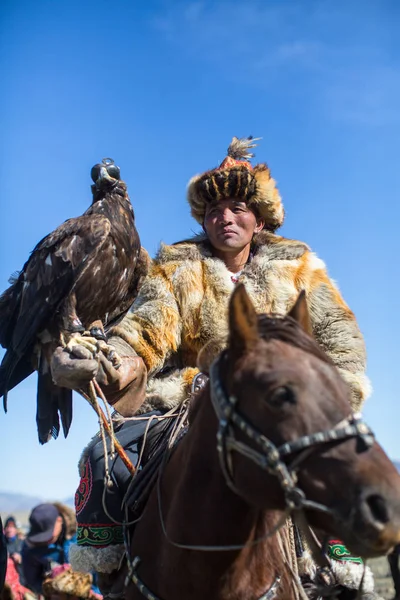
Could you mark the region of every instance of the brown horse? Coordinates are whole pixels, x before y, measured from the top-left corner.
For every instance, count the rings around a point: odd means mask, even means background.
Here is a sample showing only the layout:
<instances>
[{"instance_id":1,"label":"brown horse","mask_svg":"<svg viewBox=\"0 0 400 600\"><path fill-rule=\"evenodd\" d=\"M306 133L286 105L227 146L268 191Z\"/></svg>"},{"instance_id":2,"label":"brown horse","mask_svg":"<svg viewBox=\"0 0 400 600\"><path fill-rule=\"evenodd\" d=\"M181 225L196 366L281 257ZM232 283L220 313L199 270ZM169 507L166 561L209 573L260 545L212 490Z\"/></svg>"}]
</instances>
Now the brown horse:
<instances>
[{"instance_id":1,"label":"brown horse","mask_svg":"<svg viewBox=\"0 0 400 600\"><path fill-rule=\"evenodd\" d=\"M182 441L170 453L131 540L131 569L127 577L126 599L197 600L252 600L267 598L295 598L294 580L285 561L279 536L274 531L288 510L304 510L309 524L342 539L355 554L373 556L384 553L400 540L400 477L366 425L350 409L347 386L329 359L305 331L309 326L307 306L302 294L288 317L257 316L243 286L238 286L232 296L229 312L229 341L227 349L212 366L209 383L192 402L189 429Z\"/></svg>"}]
</instances>

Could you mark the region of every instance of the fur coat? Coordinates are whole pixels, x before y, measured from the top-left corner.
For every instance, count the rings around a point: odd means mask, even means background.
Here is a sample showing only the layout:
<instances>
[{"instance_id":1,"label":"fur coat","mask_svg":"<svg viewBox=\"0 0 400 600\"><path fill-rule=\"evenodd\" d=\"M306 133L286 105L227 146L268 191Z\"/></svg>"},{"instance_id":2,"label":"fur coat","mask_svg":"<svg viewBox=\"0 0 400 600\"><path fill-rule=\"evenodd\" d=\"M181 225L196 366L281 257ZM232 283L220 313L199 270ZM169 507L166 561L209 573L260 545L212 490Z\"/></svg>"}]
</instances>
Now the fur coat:
<instances>
[{"instance_id":1,"label":"fur coat","mask_svg":"<svg viewBox=\"0 0 400 600\"><path fill-rule=\"evenodd\" d=\"M145 362L149 374L147 398L143 411L153 408L172 408L188 396L192 380L199 368L206 372L210 362L226 344L228 328L228 302L234 286L230 273L222 261L212 256L211 247L204 235L172 245L162 245L136 300L123 321L112 330L113 342L121 354L127 355L134 350ZM350 386L352 408L358 411L369 392L369 383L365 374L366 354L364 342L353 313L344 301L335 283L329 278L324 263L303 242L284 238L264 231L255 236L252 251L252 260L244 267L239 279L245 286L258 312L285 314L292 306L301 290L305 289L315 338L331 358Z\"/></svg>"}]
</instances>

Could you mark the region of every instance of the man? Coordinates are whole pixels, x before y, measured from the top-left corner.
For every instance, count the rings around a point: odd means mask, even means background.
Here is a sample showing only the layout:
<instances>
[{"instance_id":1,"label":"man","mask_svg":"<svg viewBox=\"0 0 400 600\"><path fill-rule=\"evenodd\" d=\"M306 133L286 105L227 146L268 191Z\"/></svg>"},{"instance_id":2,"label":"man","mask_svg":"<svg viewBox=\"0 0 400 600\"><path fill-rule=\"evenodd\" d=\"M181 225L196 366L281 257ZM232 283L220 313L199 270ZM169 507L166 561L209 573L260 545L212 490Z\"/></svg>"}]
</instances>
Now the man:
<instances>
[{"instance_id":1,"label":"man","mask_svg":"<svg viewBox=\"0 0 400 600\"><path fill-rule=\"evenodd\" d=\"M220 166L195 177L189 182L188 199L192 214L203 229L203 235L169 246L162 246L131 310L121 323L112 330L110 341L120 355L122 367L117 371L103 357L79 359L60 348L56 351L52 363L53 378L58 385L78 389L95 376L102 385L108 400L122 416L154 410L162 412L177 406L189 396L194 378L201 371L206 373L211 361L227 342L227 313L229 298L236 282L243 282L258 312L285 314L292 307L301 289L306 290L314 336L335 363L350 386L351 403L355 411L359 409L369 389L365 371L365 346L354 316L329 278L323 263L303 242L282 238L274 233L282 224L284 217L283 205L275 182L265 164L252 167L249 161L254 140L234 138L228 150L228 155ZM78 537L77 564L102 570L95 551L100 523L89 522L87 512ZM78 496L79 510L82 514L90 499L87 490L95 488L94 471L96 441L85 453L81 467L84 493ZM113 540L113 554L107 554L107 569L117 568L123 549L121 534L111 534L108 528L108 534Z\"/></svg>"},{"instance_id":2,"label":"man","mask_svg":"<svg viewBox=\"0 0 400 600\"><path fill-rule=\"evenodd\" d=\"M20 577L22 573L21 565L22 561L21 553L23 541L19 536L16 521L13 516L9 516L6 520L4 526L4 533L6 540L7 545L7 549L9 556L13 561L16 569Z\"/></svg>"},{"instance_id":3,"label":"man","mask_svg":"<svg viewBox=\"0 0 400 600\"><path fill-rule=\"evenodd\" d=\"M57 565L62 565L69 562L69 546L77 540L74 531L74 521L71 514L71 510L60 504L44 503L35 507L32 511L29 518L30 528L22 549L22 562L25 585L37 594L42 594L42 584L48 573Z\"/></svg>"},{"instance_id":4,"label":"man","mask_svg":"<svg viewBox=\"0 0 400 600\"><path fill-rule=\"evenodd\" d=\"M5 536L3 532L3 526L2 521L0 516L0 594L3 589L6 574L7 566L7 548Z\"/></svg>"}]
</instances>

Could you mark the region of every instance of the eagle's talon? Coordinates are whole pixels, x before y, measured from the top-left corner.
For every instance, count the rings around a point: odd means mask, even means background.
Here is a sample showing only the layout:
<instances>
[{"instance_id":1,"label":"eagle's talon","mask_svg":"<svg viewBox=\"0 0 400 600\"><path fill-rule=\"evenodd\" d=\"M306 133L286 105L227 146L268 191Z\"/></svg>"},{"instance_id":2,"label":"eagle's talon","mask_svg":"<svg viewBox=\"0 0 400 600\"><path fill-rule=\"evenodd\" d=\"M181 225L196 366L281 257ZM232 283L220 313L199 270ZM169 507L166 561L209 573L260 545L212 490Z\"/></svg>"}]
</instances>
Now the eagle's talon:
<instances>
[{"instance_id":1,"label":"eagle's talon","mask_svg":"<svg viewBox=\"0 0 400 600\"><path fill-rule=\"evenodd\" d=\"M95 326L95 327L90 328L89 335L97 340L107 342L107 337L103 329L100 327Z\"/></svg>"},{"instance_id":2,"label":"eagle's talon","mask_svg":"<svg viewBox=\"0 0 400 600\"><path fill-rule=\"evenodd\" d=\"M65 347L66 351L81 358L84 353L83 349L87 350L91 354L93 358L97 355L98 351L97 341L95 338L84 335L78 334L73 334L68 342Z\"/></svg>"}]
</instances>

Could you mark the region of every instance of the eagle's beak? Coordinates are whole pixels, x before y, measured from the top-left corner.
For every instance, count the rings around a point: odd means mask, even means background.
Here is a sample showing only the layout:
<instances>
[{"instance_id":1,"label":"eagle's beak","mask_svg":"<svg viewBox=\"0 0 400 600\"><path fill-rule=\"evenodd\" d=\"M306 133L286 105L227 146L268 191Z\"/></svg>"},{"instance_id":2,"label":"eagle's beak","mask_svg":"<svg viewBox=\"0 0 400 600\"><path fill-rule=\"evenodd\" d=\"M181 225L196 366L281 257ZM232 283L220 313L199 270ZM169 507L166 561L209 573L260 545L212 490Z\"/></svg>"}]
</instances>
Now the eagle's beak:
<instances>
[{"instance_id":1,"label":"eagle's beak","mask_svg":"<svg viewBox=\"0 0 400 600\"><path fill-rule=\"evenodd\" d=\"M114 178L110 177L105 167L101 166L99 175L96 181L96 188L100 188L104 182L111 183L115 182Z\"/></svg>"}]
</instances>

